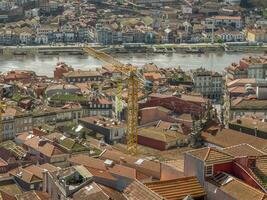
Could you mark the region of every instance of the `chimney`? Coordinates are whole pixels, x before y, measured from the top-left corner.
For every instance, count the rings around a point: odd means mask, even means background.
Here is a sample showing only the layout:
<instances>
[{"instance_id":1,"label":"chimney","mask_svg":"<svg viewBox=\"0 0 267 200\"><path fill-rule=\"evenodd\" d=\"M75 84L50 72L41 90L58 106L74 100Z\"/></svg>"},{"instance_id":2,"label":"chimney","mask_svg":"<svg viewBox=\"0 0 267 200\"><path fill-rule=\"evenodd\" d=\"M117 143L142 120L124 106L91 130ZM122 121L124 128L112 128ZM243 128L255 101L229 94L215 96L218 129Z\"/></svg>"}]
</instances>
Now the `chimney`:
<instances>
[{"instance_id":1,"label":"chimney","mask_svg":"<svg viewBox=\"0 0 267 200\"><path fill-rule=\"evenodd\" d=\"M47 142L45 139L39 139L38 146L44 146Z\"/></svg>"},{"instance_id":2,"label":"chimney","mask_svg":"<svg viewBox=\"0 0 267 200\"><path fill-rule=\"evenodd\" d=\"M48 192L48 170L47 169L43 169L42 173L43 175L43 192Z\"/></svg>"},{"instance_id":3,"label":"chimney","mask_svg":"<svg viewBox=\"0 0 267 200\"><path fill-rule=\"evenodd\" d=\"M122 165L126 163L125 157L120 157L120 164L122 164Z\"/></svg>"}]
</instances>

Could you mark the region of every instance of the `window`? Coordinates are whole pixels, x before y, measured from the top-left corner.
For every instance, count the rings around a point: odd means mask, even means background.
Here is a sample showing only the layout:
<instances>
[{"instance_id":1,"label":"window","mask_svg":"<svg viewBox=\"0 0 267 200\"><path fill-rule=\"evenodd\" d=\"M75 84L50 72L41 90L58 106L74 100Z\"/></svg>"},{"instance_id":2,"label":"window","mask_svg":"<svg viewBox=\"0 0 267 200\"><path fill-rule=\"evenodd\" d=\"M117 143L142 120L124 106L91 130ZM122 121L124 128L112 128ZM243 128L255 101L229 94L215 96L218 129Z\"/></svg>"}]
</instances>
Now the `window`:
<instances>
[{"instance_id":1,"label":"window","mask_svg":"<svg viewBox=\"0 0 267 200\"><path fill-rule=\"evenodd\" d=\"M34 187L34 184L31 184L30 186L30 190L31 188L33 191Z\"/></svg>"},{"instance_id":2,"label":"window","mask_svg":"<svg viewBox=\"0 0 267 200\"><path fill-rule=\"evenodd\" d=\"M114 134L114 137L118 137L119 135L118 131L117 130Z\"/></svg>"},{"instance_id":3,"label":"window","mask_svg":"<svg viewBox=\"0 0 267 200\"><path fill-rule=\"evenodd\" d=\"M206 166L205 169L205 175L208 176L212 176L213 174L213 166Z\"/></svg>"}]
</instances>

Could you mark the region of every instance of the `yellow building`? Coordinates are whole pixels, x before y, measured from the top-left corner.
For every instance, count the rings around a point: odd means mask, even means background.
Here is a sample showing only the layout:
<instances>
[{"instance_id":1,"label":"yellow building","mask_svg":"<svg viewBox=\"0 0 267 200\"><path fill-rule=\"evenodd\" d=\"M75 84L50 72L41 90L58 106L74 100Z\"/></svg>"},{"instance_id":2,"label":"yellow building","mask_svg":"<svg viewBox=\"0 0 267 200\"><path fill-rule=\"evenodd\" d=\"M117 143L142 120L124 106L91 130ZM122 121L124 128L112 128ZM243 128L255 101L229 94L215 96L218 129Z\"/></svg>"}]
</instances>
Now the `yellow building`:
<instances>
[{"instance_id":1,"label":"yellow building","mask_svg":"<svg viewBox=\"0 0 267 200\"><path fill-rule=\"evenodd\" d=\"M265 29L250 29L248 30L247 31L247 41L252 42L267 42L267 30Z\"/></svg>"}]
</instances>

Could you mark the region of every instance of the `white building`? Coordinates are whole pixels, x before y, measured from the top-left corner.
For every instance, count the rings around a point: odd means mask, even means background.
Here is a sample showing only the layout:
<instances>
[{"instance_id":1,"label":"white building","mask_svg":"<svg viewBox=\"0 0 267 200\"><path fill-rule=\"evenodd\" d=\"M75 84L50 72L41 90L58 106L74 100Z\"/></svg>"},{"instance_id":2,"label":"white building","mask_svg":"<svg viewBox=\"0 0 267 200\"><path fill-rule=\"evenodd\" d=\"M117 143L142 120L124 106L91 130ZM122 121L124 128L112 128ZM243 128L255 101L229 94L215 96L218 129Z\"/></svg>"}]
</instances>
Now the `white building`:
<instances>
[{"instance_id":1,"label":"white building","mask_svg":"<svg viewBox=\"0 0 267 200\"><path fill-rule=\"evenodd\" d=\"M38 44L48 44L48 36L46 35L36 35L35 39L35 43Z\"/></svg>"},{"instance_id":2,"label":"white building","mask_svg":"<svg viewBox=\"0 0 267 200\"><path fill-rule=\"evenodd\" d=\"M240 42L245 40L244 34L242 32L236 31L226 31L228 32L224 32L217 34L224 42Z\"/></svg>"},{"instance_id":3,"label":"white building","mask_svg":"<svg viewBox=\"0 0 267 200\"><path fill-rule=\"evenodd\" d=\"M26 10L25 13L25 17L28 18L32 18L40 16L39 15L39 9L35 8L36 9Z\"/></svg>"},{"instance_id":4,"label":"white building","mask_svg":"<svg viewBox=\"0 0 267 200\"><path fill-rule=\"evenodd\" d=\"M225 0L225 3L228 3L232 5L240 5L241 1L242 0Z\"/></svg>"},{"instance_id":5,"label":"white building","mask_svg":"<svg viewBox=\"0 0 267 200\"><path fill-rule=\"evenodd\" d=\"M207 70L203 68L199 68L195 71L193 72L193 76L194 88L195 92L202 94L203 96L207 98L219 100L222 96L223 90L223 82L222 75L217 72L207 71Z\"/></svg>"},{"instance_id":6,"label":"white building","mask_svg":"<svg viewBox=\"0 0 267 200\"><path fill-rule=\"evenodd\" d=\"M205 24L210 25L212 25L214 23L215 26L232 26L238 29L241 29L242 27L242 21L241 16L213 16L215 17L207 18L206 17Z\"/></svg>"},{"instance_id":7,"label":"white building","mask_svg":"<svg viewBox=\"0 0 267 200\"><path fill-rule=\"evenodd\" d=\"M20 43L23 44L30 44L32 41L32 34L27 32L22 32L22 34L21 32L19 36L20 40Z\"/></svg>"}]
</instances>

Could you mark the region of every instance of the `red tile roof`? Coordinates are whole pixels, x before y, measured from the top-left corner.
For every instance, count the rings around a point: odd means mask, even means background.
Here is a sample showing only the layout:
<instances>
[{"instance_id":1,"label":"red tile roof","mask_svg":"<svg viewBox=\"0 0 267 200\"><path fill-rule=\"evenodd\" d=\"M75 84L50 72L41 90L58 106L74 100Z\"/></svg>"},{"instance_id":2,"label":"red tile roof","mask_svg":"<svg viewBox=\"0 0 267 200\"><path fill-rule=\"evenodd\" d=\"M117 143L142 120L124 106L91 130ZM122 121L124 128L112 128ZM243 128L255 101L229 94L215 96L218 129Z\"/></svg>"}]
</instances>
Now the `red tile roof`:
<instances>
[{"instance_id":1,"label":"red tile roof","mask_svg":"<svg viewBox=\"0 0 267 200\"><path fill-rule=\"evenodd\" d=\"M186 153L191 155L205 162L206 165L215 164L219 163L230 162L234 160L234 157L222 151L219 151L218 149L210 147L206 147L204 148L193 150L186 152Z\"/></svg>"},{"instance_id":2,"label":"red tile roof","mask_svg":"<svg viewBox=\"0 0 267 200\"><path fill-rule=\"evenodd\" d=\"M48 157L53 157L51 156L57 155L64 154L59 148L55 146L48 142L47 142L43 145L39 145L39 143L41 139L38 137L33 137L27 140L26 140L24 144Z\"/></svg>"},{"instance_id":3,"label":"red tile roof","mask_svg":"<svg viewBox=\"0 0 267 200\"><path fill-rule=\"evenodd\" d=\"M183 177L185 178L173 179L175 180L160 181L148 183L145 183L146 186L167 200L182 200L189 195L194 198L202 198L206 196L206 194L203 187L201 186L196 177Z\"/></svg>"}]
</instances>

